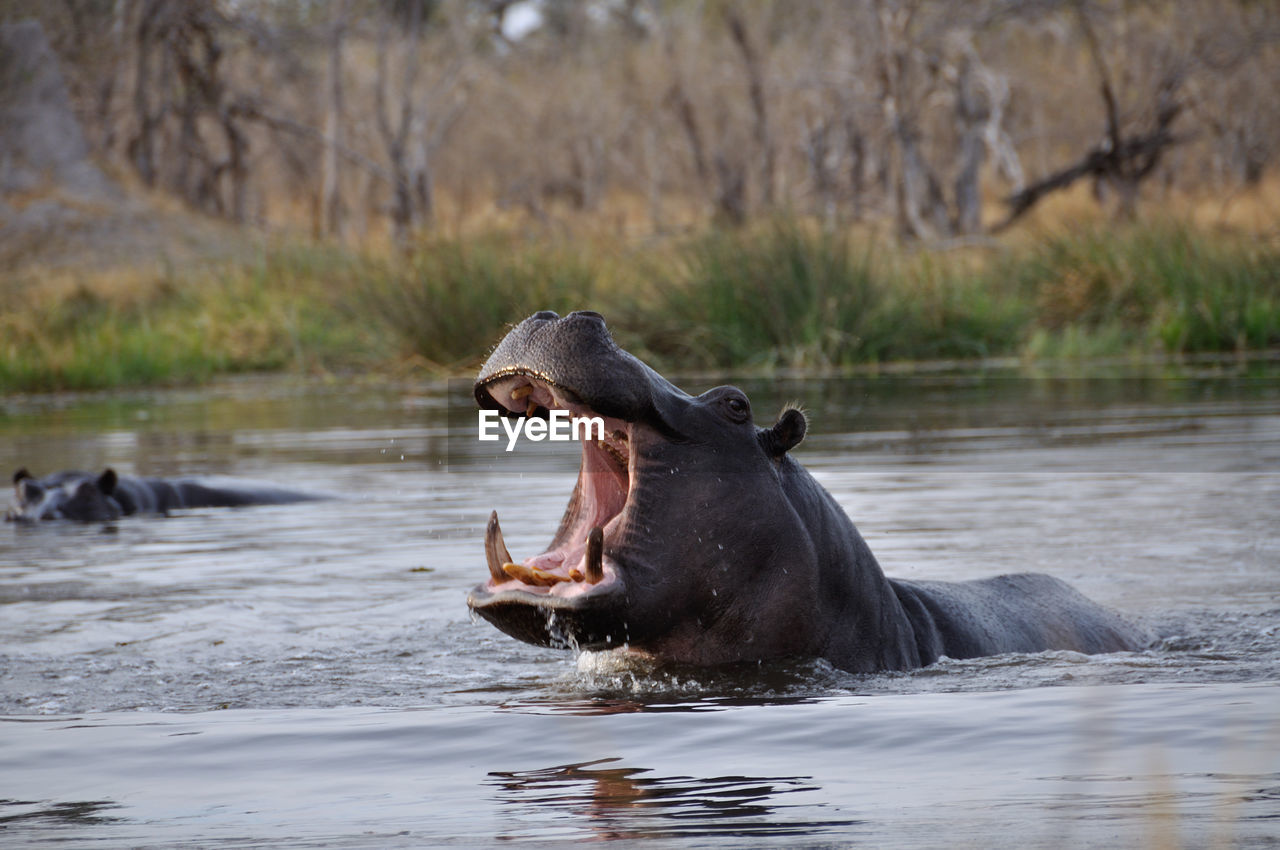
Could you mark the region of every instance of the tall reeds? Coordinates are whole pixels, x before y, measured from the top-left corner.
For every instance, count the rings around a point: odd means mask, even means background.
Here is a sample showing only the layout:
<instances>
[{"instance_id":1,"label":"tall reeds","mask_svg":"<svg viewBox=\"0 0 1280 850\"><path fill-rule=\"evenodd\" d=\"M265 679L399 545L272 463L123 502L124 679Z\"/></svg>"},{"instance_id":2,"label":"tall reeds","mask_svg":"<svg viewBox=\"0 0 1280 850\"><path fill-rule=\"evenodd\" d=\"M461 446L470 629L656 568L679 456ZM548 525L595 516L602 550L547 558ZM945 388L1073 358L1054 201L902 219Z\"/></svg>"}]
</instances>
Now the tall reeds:
<instances>
[{"instance_id":1,"label":"tall reeds","mask_svg":"<svg viewBox=\"0 0 1280 850\"><path fill-rule=\"evenodd\" d=\"M605 314L622 344L664 369L831 369L890 361L1011 355L1027 358L1254 350L1280 346L1280 245L1255 237L1210 233L1171 223L1082 228L1016 244L945 250L906 248L785 219L744 228L665 240L643 246L492 236L423 241L406 257L392 259L310 245L271 250L252 262L111 281L87 278L54 294L37 284L12 288L0 316L0 392L203 381L216 374L245 371L384 371L411 368L465 374L512 323L539 309L593 309Z\"/></svg>"}]
</instances>

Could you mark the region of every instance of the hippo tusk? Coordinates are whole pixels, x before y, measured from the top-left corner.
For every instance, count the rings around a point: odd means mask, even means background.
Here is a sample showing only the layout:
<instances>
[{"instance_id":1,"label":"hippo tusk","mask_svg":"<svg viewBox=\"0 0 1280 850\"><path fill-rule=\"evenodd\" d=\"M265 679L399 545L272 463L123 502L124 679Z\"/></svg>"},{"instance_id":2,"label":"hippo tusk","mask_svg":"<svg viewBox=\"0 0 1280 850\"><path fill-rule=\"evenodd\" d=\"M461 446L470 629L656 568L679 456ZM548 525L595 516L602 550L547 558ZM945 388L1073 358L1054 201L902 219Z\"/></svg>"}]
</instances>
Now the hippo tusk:
<instances>
[{"instance_id":1,"label":"hippo tusk","mask_svg":"<svg viewBox=\"0 0 1280 850\"><path fill-rule=\"evenodd\" d=\"M503 571L502 564L511 562L512 558L505 545L495 509L491 514L488 523L485 540L485 552L489 570L494 581L499 583L507 581L507 575Z\"/></svg>"},{"instance_id":2,"label":"hippo tusk","mask_svg":"<svg viewBox=\"0 0 1280 850\"><path fill-rule=\"evenodd\" d=\"M510 398L514 401L518 401L526 397L532 393L534 389L533 384L525 384L510 391Z\"/></svg>"},{"instance_id":3,"label":"hippo tusk","mask_svg":"<svg viewBox=\"0 0 1280 850\"><path fill-rule=\"evenodd\" d=\"M526 417L531 418L533 417L538 407L537 403L531 398L528 402L526 410Z\"/></svg>"},{"instance_id":4,"label":"hippo tusk","mask_svg":"<svg viewBox=\"0 0 1280 850\"><path fill-rule=\"evenodd\" d=\"M585 561L587 581L593 584L599 583L604 578L603 565L603 530L597 526L592 528L588 536Z\"/></svg>"}]
</instances>

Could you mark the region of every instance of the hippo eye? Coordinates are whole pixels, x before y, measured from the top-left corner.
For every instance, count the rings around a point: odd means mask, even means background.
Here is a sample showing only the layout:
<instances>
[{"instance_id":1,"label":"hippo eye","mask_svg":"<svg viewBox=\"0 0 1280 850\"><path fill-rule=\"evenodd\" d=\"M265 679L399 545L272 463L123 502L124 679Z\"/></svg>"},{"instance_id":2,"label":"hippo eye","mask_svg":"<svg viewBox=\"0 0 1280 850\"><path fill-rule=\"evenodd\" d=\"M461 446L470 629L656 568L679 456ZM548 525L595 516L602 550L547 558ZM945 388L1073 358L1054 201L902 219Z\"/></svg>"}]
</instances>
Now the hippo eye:
<instances>
[{"instance_id":1,"label":"hippo eye","mask_svg":"<svg viewBox=\"0 0 1280 850\"><path fill-rule=\"evenodd\" d=\"M750 406L746 399L735 395L726 397L723 402L725 410L729 418L736 422L746 422L750 415Z\"/></svg>"}]
</instances>

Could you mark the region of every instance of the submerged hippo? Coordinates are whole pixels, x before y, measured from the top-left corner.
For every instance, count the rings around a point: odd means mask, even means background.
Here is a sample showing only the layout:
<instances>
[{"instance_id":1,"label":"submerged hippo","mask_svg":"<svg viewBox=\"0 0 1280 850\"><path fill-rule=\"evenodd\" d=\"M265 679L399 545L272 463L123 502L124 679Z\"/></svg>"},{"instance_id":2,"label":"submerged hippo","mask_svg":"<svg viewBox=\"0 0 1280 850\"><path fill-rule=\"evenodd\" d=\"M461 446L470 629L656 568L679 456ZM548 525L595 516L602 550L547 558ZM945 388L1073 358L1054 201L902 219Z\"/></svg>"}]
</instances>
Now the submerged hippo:
<instances>
[{"instance_id":1,"label":"submerged hippo","mask_svg":"<svg viewBox=\"0 0 1280 850\"><path fill-rule=\"evenodd\" d=\"M548 550L515 564L504 543L495 511L490 519L485 542L490 578L467 596L470 608L512 637L538 645L601 649L623 646L677 663L708 664L790 657L820 657L847 671L903 670L930 664L943 655L954 658L1060 649L1091 653L1139 649L1149 640L1141 630L1047 574L1019 574L955 583L887 579L867 545L839 505L789 453L806 435L806 418L799 409L785 409L770 429L754 426L749 399L736 387L720 386L692 398L614 343L600 314L539 312L519 324L499 344L481 370L474 389L479 405L511 417L546 417L552 409L605 419L605 438L585 441L578 482Z\"/></svg>"},{"instance_id":2,"label":"submerged hippo","mask_svg":"<svg viewBox=\"0 0 1280 850\"><path fill-rule=\"evenodd\" d=\"M167 479L120 476L110 467L99 475L76 471L63 471L37 480L24 467L13 476L16 504L6 515L8 521L29 521L59 519L86 521L104 521L138 513L166 513L173 509L293 503L313 500L321 497L274 488L221 486L188 479Z\"/></svg>"}]
</instances>

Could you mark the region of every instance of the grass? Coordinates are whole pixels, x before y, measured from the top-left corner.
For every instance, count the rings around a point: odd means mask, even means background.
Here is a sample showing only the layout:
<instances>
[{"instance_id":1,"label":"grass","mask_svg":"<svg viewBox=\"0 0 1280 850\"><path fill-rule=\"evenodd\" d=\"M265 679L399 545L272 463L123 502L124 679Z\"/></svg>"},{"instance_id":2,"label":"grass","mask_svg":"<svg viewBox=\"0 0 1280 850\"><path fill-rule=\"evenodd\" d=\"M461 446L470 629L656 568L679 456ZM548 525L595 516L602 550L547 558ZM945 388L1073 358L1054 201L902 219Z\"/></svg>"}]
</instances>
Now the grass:
<instances>
[{"instance_id":1,"label":"grass","mask_svg":"<svg viewBox=\"0 0 1280 850\"><path fill-rule=\"evenodd\" d=\"M0 289L0 393L200 382L219 374L254 371L334 372L423 370L455 373L472 368L511 323L539 309L593 308L605 314L622 344L663 369L831 369L901 360L1014 356L1032 359L1256 350L1280 346L1280 246L1264 239L1218 233L1170 222L1084 227L1021 242L947 251L903 248L813 228L803 221L779 220L732 231L714 231L635 247L587 240L535 240L503 234L423 241L408 257L390 258L311 244L273 249L248 262L125 275L11 281Z\"/></svg>"},{"instance_id":2,"label":"grass","mask_svg":"<svg viewBox=\"0 0 1280 850\"><path fill-rule=\"evenodd\" d=\"M649 321L660 334L651 338L649 348L670 359L717 367L788 365L828 366L849 361L881 358L885 344L885 289L875 278L870 248L856 245L848 236L809 232L796 222L776 222L761 230L711 233L676 251L673 272L659 291L658 305ZM666 316L666 328L660 327L659 316Z\"/></svg>"},{"instance_id":3,"label":"grass","mask_svg":"<svg viewBox=\"0 0 1280 850\"><path fill-rule=\"evenodd\" d=\"M1034 300L1038 339L1052 341L1041 350L1032 346L1032 354L1056 354L1054 340L1068 342L1068 352L1085 344L1085 352L1110 339L1110 346L1178 353L1263 349L1280 345L1280 247L1248 237L1216 237L1173 224L1155 228L1133 225L1117 233L1101 229L1048 241L1012 272L1021 275L1020 289Z\"/></svg>"},{"instance_id":4,"label":"grass","mask_svg":"<svg viewBox=\"0 0 1280 850\"><path fill-rule=\"evenodd\" d=\"M488 235L465 241L434 239L424 243L402 264L380 264L357 285L365 307L395 335L404 354L427 366L440 370L455 369L470 361L496 340L505 324L545 308L564 313L595 302L596 271L582 253L569 245L524 241L504 235Z\"/></svg>"},{"instance_id":5,"label":"grass","mask_svg":"<svg viewBox=\"0 0 1280 850\"><path fill-rule=\"evenodd\" d=\"M56 281L57 285L11 286L0 314L0 392L106 388L118 386L198 383L216 375L238 372L370 367L388 359L390 352L375 328L353 319L361 312L347 299L342 281L353 265L345 255L290 249L265 255L254 262L190 271Z\"/></svg>"},{"instance_id":6,"label":"grass","mask_svg":"<svg viewBox=\"0 0 1280 850\"><path fill-rule=\"evenodd\" d=\"M1173 223L1087 228L1013 247L991 247L949 252L880 249L845 236L814 232L790 221L757 230L710 234L679 253L678 272L661 291L661 306L650 321L667 323L648 343L649 350L674 362L726 368L781 365L805 368L839 367L887 361L1005 356L1074 357L1156 352L1172 354L1263 349L1280 345L1280 246L1245 237L1213 235Z\"/></svg>"}]
</instances>

